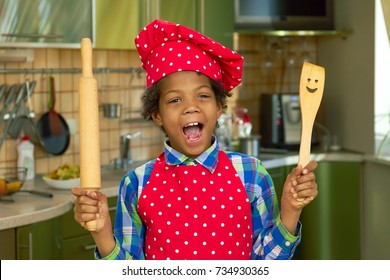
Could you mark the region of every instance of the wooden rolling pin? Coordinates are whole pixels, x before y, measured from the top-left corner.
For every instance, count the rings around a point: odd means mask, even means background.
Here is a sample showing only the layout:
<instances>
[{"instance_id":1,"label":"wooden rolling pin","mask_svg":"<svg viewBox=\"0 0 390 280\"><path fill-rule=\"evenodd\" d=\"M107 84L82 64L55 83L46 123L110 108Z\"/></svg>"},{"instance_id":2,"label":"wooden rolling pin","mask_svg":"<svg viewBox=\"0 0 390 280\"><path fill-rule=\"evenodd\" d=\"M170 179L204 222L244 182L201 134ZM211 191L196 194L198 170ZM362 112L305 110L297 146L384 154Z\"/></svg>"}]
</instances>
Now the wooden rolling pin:
<instances>
[{"instance_id":1,"label":"wooden rolling pin","mask_svg":"<svg viewBox=\"0 0 390 280\"><path fill-rule=\"evenodd\" d=\"M100 190L101 184L100 148L99 127L99 114L98 97L97 82L93 75L92 66L92 46L90 38L83 38L81 42L82 75L79 81L79 119L80 157L80 187L95 191ZM94 220L87 223L87 229L90 231L96 231L97 222Z\"/></svg>"}]
</instances>

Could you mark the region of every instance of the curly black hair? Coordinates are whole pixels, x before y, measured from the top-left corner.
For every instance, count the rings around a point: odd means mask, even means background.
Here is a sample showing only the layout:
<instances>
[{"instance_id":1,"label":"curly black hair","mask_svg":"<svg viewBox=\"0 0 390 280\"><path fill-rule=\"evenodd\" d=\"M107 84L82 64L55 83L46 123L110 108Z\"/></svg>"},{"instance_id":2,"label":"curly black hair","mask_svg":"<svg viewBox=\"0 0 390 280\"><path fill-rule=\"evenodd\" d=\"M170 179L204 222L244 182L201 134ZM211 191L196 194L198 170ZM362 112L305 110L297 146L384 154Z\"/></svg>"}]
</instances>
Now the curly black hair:
<instances>
[{"instance_id":1,"label":"curly black hair","mask_svg":"<svg viewBox=\"0 0 390 280\"><path fill-rule=\"evenodd\" d=\"M141 98L143 107L142 112L142 117L146 120L152 120L152 113L159 111L159 104L160 90L159 85L161 80L147 88ZM232 93L225 90L220 83L210 78L209 79L218 104L221 105L222 111L224 112L228 109L227 102L227 98L232 96ZM203 75L200 72L199 75Z\"/></svg>"}]
</instances>

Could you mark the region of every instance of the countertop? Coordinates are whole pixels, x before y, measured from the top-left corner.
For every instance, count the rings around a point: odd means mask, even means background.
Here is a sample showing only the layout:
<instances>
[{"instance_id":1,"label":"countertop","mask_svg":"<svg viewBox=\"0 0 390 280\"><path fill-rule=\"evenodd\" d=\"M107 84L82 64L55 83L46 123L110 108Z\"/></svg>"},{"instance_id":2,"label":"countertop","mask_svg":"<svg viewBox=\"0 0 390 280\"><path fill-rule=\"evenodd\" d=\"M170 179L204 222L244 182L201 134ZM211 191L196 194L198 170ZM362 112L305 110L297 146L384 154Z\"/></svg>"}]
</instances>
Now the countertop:
<instances>
[{"instance_id":1,"label":"countertop","mask_svg":"<svg viewBox=\"0 0 390 280\"><path fill-rule=\"evenodd\" d=\"M59 190L49 187L40 177L26 182L22 189L49 192L53 194L52 198L43 197L28 193L19 192L12 195L12 201L8 201L0 200L0 230L8 229L39 222L60 216L64 214L73 208L73 203L74 197L69 190ZM372 157L365 157L364 155L346 152L334 152L330 153L313 153L310 159L318 161L348 161L361 162L365 160L376 160ZM299 156L295 153L289 153L287 154L265 154L260 156L264 166L268 169L283 166L297 164ZM124 172L116 170L102 172L102 182L101 191L109 197L117 196L118 188L121 179ZM382 159L386 163L390 163L390 161Z\"/></svg>"},{"instance_id":2,"label":"countertop","mask_svg":"<svg viewBox=\"0 0 390 280\"><path fill-rule=\"evenodd\" d=\"M35 190L53 194L53 197L50 198L24 192L18 192L8 197L1 198L0 203L0 230L8 229L39 222L60 216L64 214L73 208L73 202L75 197L71 194L70 190L61 190L55 189L47 185L41 178L37 178L37 179L26 181L22 189L29 190ZM118 188L120 182L121 176L117 176L112 176L108 179L102 179L101 191L109 197L117 196Z\"/></svg>"}]
</instances>

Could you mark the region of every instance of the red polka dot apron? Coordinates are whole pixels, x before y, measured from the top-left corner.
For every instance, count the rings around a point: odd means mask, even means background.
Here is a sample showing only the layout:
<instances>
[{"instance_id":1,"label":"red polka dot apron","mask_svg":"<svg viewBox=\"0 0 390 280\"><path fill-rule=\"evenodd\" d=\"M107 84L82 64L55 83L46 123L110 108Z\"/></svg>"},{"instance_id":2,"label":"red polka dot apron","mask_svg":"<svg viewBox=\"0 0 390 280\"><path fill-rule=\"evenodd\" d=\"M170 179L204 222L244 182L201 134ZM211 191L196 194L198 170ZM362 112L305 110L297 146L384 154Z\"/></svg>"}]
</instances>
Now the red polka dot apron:
<instances>
[{"instance_id":1,"label":"red polka dot apron","mask_svg":"<svg viewBox=\"0 0 390 280\"><path fill-rule=\"evenodd\" d=\"M218 166L213 174L201 165L197 164L188 166L168 165L163 154L158 157L149 180L141 194L138 204L138 210L146 228L145 245L145 259L249 259L252 246L252 227L250 203L243 185L229 158L224 152L220 151L218 157Z\"/></svg>"}]
</instances>

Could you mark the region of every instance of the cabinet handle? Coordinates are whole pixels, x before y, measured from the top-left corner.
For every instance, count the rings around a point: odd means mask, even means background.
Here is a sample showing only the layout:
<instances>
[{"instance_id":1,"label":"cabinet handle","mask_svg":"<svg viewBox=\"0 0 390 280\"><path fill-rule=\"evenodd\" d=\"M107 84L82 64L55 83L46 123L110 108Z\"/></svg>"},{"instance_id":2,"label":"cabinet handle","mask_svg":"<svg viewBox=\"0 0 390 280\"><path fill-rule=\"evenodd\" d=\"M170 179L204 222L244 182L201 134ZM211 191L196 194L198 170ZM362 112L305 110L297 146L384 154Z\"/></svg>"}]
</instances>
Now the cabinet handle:
<instances>
[{"instance_id":1,"label":"cabinet handle","mask_svg":"<svg viewBox=\"0 0 390 280\"><path fill-rule=\"evenodd\" d=\"M145 25L149 23L151 19L150 10L150 0L146 0L146 21Z\"/></svg>"},{"instance_id":2,"label":"cabinet handle","mask_svg":"<svg viewBox=\"0 0 390 280\"><path fill-rule=\"evenodd\" d=\"M42 34L24 33L2 33L1 35L4 37L8 37L25 38L44 38L51 39L62 38L65 36L61 34Z\"/></svg>"},{"instance_id":3,"label":"cabinet handle","mask_svg":"<svg viewBox=\"0 0 390 280\"><path fill-rule=\"evenodd\" d=\"M205 19L204 6L204 0L201 0L200 3L200 33L204 34L205 32L205 21L204 17Z\"/></svg>"},{"instance_id":4,"label":"cabinet handle","mask_svg":"<svg viewBox=\"0 0 390 280\"><path fill-rule=\"evenodd\" d=\"M84 250L89 251L87 250L92 250L96 248L96 245L94 244L90 244L92 245L84 245Z\"/></svg>"},{"instance_id":5,"label":"cabinet handle","mask_svg":"<svg viewBox=\"0 0 390 280\"><path fill-rule=\"evenodd\" d=\"M29 260L33 260L33 233L31 232L29 232L28 239L29 239L28 244L29 242Z\"/></svg>"},{"instance_id":6,"label":"cabinet handle","mask_svg":"<svg viewBox=\"0 0 390 280\"><path fill-rule=\"evenodd\" d=\"M161 19L160 18L160 0L156 0L154 13L155 13L154 19L155 18Z\"/></svg>"}]
</instances>

